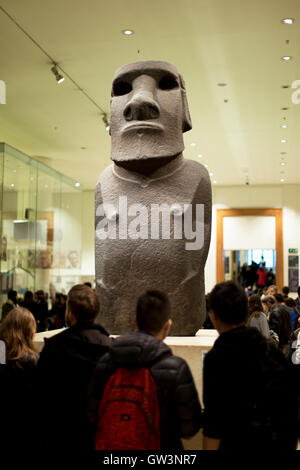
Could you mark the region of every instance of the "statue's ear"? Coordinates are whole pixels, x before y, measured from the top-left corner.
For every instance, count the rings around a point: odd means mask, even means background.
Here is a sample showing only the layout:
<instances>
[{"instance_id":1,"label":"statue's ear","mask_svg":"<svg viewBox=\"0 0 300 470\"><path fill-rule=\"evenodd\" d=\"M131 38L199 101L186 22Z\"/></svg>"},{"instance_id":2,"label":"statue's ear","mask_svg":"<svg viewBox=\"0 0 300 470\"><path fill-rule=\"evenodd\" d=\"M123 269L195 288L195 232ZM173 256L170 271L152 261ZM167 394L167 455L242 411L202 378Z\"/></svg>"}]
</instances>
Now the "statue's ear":
<instances>
[{"instance_id":1,"label":"statue's ear","mask_svg":"<svg viewBox=\"0 0 300 470\"><path fill-rule=\"evenodd\" d=\"M182 121L182 131L183 133L188 131L192 129L192 124L190 115L188 105L186 94L185 85L184 81L181 75L179 75L180 85L181 89L182 103L183 112Z\"/></svg>"}]
</instances>

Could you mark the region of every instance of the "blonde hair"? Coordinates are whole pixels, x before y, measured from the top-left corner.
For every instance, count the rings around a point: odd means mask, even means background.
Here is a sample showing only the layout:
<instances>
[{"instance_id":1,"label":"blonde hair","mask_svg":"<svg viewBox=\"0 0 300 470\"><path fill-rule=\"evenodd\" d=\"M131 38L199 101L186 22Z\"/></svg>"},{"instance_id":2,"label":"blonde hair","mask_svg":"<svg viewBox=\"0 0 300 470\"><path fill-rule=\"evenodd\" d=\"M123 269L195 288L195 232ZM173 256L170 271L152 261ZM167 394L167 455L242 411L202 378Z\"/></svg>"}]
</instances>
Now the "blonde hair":
<instances>
[{"instance_id":1,"label":"blonde hair","mask_svg":"<svg viewBox=\"0 0 300 470\"><path fill-rule=\"evenodd\" d=\"M37 353L34 351L33 338L36 331L36 325L35 318L29 310L21 307L16 307L7 314L0 327L0 339L4 341L6 346L6 362L15 362L17 366L21 367L22 360L30 359L33 360L37 360Z\"/></svg>"}]
</instances>

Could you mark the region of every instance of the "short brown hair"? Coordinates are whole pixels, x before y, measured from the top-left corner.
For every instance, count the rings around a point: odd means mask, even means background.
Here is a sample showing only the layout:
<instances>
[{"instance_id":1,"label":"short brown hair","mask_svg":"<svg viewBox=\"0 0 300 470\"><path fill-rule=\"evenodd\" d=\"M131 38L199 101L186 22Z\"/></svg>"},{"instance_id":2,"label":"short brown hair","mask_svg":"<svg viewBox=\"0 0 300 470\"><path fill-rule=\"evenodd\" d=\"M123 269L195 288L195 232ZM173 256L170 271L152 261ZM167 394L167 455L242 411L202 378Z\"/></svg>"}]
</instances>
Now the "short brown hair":
<instances>
[{"instance_id":1,"label":"short brown hair","mask_svg":"<svg viewBox=\"0 0 300 470\"><path fill-rule=\"evenodd\" d=\"M89 323L93 322L99 313L100 305L99 299L97 295L94 290L87 286L82 284L79 284L72 287L68 294L67 299L67 308L72 314L75 318L78 323Z\"/></svg>"}]
</instances>

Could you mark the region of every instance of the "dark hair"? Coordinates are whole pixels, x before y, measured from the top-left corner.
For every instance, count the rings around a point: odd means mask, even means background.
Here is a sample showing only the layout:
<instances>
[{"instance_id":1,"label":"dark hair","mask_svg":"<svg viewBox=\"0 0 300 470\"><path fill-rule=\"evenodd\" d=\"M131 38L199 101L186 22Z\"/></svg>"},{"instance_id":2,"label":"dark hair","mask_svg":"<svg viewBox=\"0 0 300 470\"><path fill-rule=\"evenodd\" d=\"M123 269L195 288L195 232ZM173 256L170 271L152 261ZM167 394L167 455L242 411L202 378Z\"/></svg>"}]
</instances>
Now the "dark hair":
<instances>
[{"instance_id":1,"label":"dark hair","mask_svg":"<svg viewBox=\"0 0 300 470\"><path fill-rule=\"evenodd\" d=\"M98 297L96 293L89 287L82 284L79 284L72 287L68 294L67 299L67 305L68 309L72 314L75 318L78 323L90 323L94 321L99 312L100 308L100 302Z\"/></svg>"},{"instance_id":2,"label":"dark hair","mask_svg":"<svg viewBox=\"0 0 300 470\"><path fill-rule=\"evenodd\" d=\"M86 282L83 284L89 287L92 288L92 284L89 282Z\"/></svg>"},{"instance_id":3,"label":"dark hair","mask_svg":"<svg viewBox=\"0 0 300 470\"><path fill-rule=\"evenodd\" d=\"M249 299L249 308L248 310L250 315L257 313L263 312L263 308L260 296L253 294Z\"/></svg>"},{"instance_id":4,"label":"dark hair","mask_svg":"<svg viewBox=\"0 0 300 470\"><path fill-rule=\"evenodd\" d=\"M287 296L289 293L290 292L289 287L285 286L282 288L282 293Z\"/></svg>"},{"instance_id":5,"label":"dark hair","mask_svg":"<svg viewBox=\"0 0 300 470\"><path fill-rule=\"evenodd\" d=\"M12 301L16 304L17 300L17 291L13 290L9 290L7 294L8 299Z\"/></svg>"},{"instance_id":6,"label":"dark hair","mask_svg":"<svg viewBox=\"0 0 300 470\"><path fill-rule=\"evenodd\" d=\"M162 328L166 322L171 316L171 312L169 300L165 293L158 291L154 290L152 291L148 291L139 298L137 303L136 316L137 325L140 330L142 330L154 333L158 333Z\"/></svg>"},{"instance_id":7,"label":"dark hair","mask_svg":"<svg viewBox=\"0 0 300 470\"><path fill-rule=\"evenodd\" d=\"M296 307L296 301L292 298L289 297L284 300L285 305L289 307L294 308Z\"/></svg>"},{"instance_id":8,"label":"dark hair","mask_svg":"<svg viewBox=\"0 0 300 470\"><path fill-rule=\"evenodd\" d=\"M264 303L270 302L268 303L275 304L276 302L275 297L272 295L268 295L266 296L262 299L263 304Z\"/></svg>"},{"instance_id":9,"label":"dark hair","mask_svg":"<svg viewBox=\"0 0 300 470\"><path fill-rule=\"evenodd\" d=\"M283 298L282 294L275 294L274 296L277 302L278 303L282 303L284 302L284 298Z\"/></svg>"},{"instance_id":10,"label":"dark hair","mask_svg":"<svg viewBox=\"0 0 300 470\"><path fill-rule=\"evenodd\" d=\"M299 297L300 297L300 287L299 285L297 292Z\"/></svg>"},{"instance_id":11,"label":"dark hair","mask_svg":"<svg viewBox=\"0 0 300 470\"><path fill-rule=\"evenodd\" d=\"M31 302L33 302L34 299L33 292L29 290L24 294L24 303Z\"/></svg>"},{"instance_id":12,"label":"dark hair","mask_svg":"<svg viewBox=\"0 0 300 470\"><path fill-rule=\"evenodd\" d=\"M248 299L242 287L232 281L228 281L217 284L209 295L208 303L209 305L209 310L214 312L222 322L229 324L237 325L246 321L248 314Z\"/></svg>"}]
</instances>

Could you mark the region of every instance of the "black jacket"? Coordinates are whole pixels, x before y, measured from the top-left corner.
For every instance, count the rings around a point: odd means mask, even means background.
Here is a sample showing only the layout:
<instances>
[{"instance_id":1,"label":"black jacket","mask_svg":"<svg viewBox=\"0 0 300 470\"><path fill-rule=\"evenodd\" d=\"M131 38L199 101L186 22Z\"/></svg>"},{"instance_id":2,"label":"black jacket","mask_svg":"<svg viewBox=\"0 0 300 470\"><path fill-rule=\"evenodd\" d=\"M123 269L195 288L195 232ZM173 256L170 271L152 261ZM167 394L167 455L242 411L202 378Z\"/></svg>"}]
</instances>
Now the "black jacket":
<instances>
[{"instance_id":1,"label":"black jacket","mask_svg":"<svg viewBox=\"0 0 300 470\"><path fill-rule=\"evenodd\" d=\"M47 417L44 423L42 447L56 451L63 449L84 453L92 447L92 443L86 413L86 399L88 387L96 365L100 357L107 352L111 341L106 330L99 325L94 323L83 325L78 324L48 339L45 338L45 346L41 353L37 368L37 385L40 409Z\"/></svg>"},{"instance_id":2,"label":"black jacket","mask_svg":"<svg viewBox=\"0 0 300 470\"><path fill-rule=\"evenodd\" d=\"M181 358L174 356L168 346L154 336L144 332L136 332L121 336L113 341L110 351L99 362L95 371L88 395L88 414L95 431L100 400L106 384L109 378L118 368L129 366L144 367L148 366L156 382L160 411L161 443L161 449L182 449L180 438L190 438L201 428L201 407L194 381L187 363Z\"/></svg>"},{"instance_id":3,"label":"black jacket","mask_svg":"<svg viewBox=\"0 0 300 470\"><path fill-rule=\"evenodd\" d=\"M10 361L6 364L0 364L0 400L1 404L0 423L0 442L1 456L4 450L13 449L13 456L15 451L23 449L34 451L32 447L32 437L36 430L35 424L32 419L35 405L34 386L36 370L37 358L23 356L22 360L14 361Z\"/></svg>"},{"instance_id":4,"label":"black jacket","mask_svg":"<svg viewBox=\"0 0 300 470\"><path fill-rule=\"evenodd\" d=\"M256 328L246 327L238 327L221 334L216 341L212 349L206 354L204 362L204 435L211 438L221 439L221 450L240 451L247 450L247 452L258 451L258 444L254 444L248 433L250 431L249 424L253 419L253 411L257 396L263 393L262 383L264 383L261 370L261 362L271 349L273 361L276 366L276 374L272 368L264 377L270 381L272 376L276 378L280 372L279 378L283 381L280 390L273 387L268 401L272 403L276 400L276 416L281 416L283 412L287 411L287 416L292 417L292 425L290 419L283 429L289 442L289 435L293 436L288 444L293 446L295 433L296 419L296 412L295 381L289 365L286 359L280 351L263 337ZM261 445L265 445L265 441L261 440Z\"/></svg>"}]
</instances>

